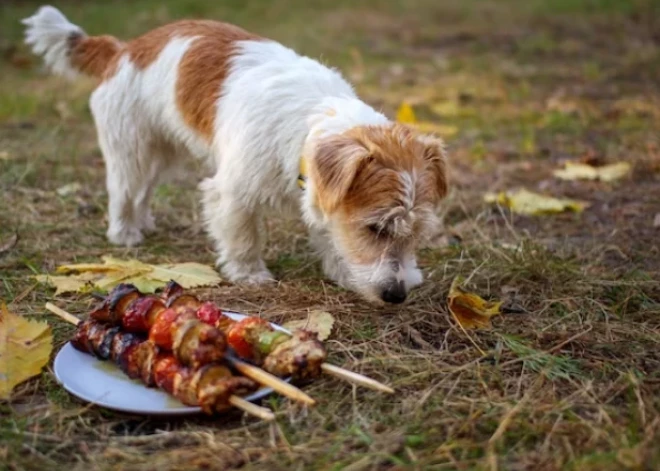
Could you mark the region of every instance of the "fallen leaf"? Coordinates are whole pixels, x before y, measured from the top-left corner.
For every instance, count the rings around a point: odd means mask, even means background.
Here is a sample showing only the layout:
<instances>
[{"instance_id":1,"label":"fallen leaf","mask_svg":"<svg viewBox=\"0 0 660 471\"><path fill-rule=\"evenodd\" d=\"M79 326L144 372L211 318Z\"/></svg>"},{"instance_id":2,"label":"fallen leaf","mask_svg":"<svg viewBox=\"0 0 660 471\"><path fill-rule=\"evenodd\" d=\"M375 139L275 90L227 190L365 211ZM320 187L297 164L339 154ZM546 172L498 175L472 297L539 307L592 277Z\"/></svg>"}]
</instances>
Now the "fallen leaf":
<instances>
[{"instance_id":1,"label":"fallen leaf","mask_svg":"<svg viewBox=\"0 0 660 471\"><path fill-rule=\"evenodd\" d=\"M485 300L476 294L468 292L460 286L463 281L462 277L456 277L453 281L448 296L448 306L449 310L459 324L465 329L486 329L492 327L491 320L493 316L501 314L502 301L492 302Z\"/></svg>"},{"instance_id":2,"label":"fallen leaf","mask_svg":"<svg viewBox=\"0 0 660 471\"><path fill-rule=\"evenodd\" d=\"M52 333L47 323L31 321L9 312L4 304L0 304L0 400L5 400L10 397L12 389L18 384L30 378L39 374L48 361L52 350Z\"/></svg>"},{"instance_id":3,"label":"fallen leaf","mask_svg":"<svg viewBox=\"0 0 660 471\"><path fill-rule=\"evenodd\" d=\"M61 187L56 190L56 193L60 196L64 197L73 194L77 193L82 187L81 183L75 182L72 183L68 184Z\"/></svg>"},{"instance_id":4,"label":"fallen leaf","mask_svg":"<svg viewBox=\"0 0 660 471\"><path fill-rule=\"evenodd\" d=\"M404 124L409 124L426 133L436 133L445 137L451 137L458 133L458 128L455 126L423 121L418 121L411 105L407 102L403 102L398 109L396 117L397 121Z\"/></svg>"},{"instance_id":5,"label":"fallen leaf","mask_svg":"<svg viewBox=\"0 0 660 471\"><path fill-rule=\"evenodd\" d=\"M568 211L580 212L589 207L589 203L583 201L568 199L561 199L534 193L524 189L513 192L487 193L484 197L484 202L498 204L510 208L513 212L526 215L541 215L557 213Z\"/></svg>"},{"instance_id":6,"label":"fallen leaf","mask_svg":"<svg viewBox=\"0 0 660 471\"><path fill-rule=\"evenodd\" d=\"M82 273L76 276L36 275L36 280L42 283L50 284L56 288L55 296L69 292L83 292L92 291L94 288L94 281L98 277L93 273Z\"/></svg>"},{"instance_id":7,"label":"fallen leaf","mask_svg":"<svg viewBox=\"0 0 660 471\"><path fill-rule=\"evenodd\" d=\"M459 115L460 108L458 102L453 100L446 100L437 103L431 106L431 110L436 114L443 116L455 116Z\"/></svg>"},{"instance_id":8,"label":"fallen leaf","mask_svg":"<svg viewBox=\"0 0 660 471\"><path fill-rule=\"evenodd\" d=\"M554 176L564 180L599 180L605 182L611 182L624 177L630 172L631 168L630 164L626 162L621 162L597 167L588 164L577 162L569 162L565 162L565 168L553 171Z\"/></svg>"},{"instance_id":9,"label":"fallen leaf","mask_svg":"<svg viewBox=\"0 0 660 471\"><path fill-rule=\"evenodd\" d=\"M121 283L132 283L143 292L152 293L163 286L172 279L185 288L214 285L220 282L221 278L215 270L209 266L191 262L176 264L151 265L133 259L129 260L122 260L109 256L105 256L102 263L88 263L59 266L56 271L59 275L38 275L36 279L56 287L56 295L68 292L82 292L94 290L108 291Z\"/></svg>"},{"instance_id":10,"label":"fallen leaf","mask_svg":"<svg viewBox=\"0 0 660 471\"><path fill-rule=\"evenodd\" d=\"M11 159L11 155L6 151L0 151L0 160L4 160L7 161Z\"/></svg>"},{"instance_id":11,"label":"fallen leaf","mask_svg":"<svg viewBox=\"0 0 660 471\"><path fill-rule=\"evenodd\" d=\"M292 331L299 329L303 329L309 331L317 333L320 341L326 340L330 336L335 320L333 316L328 312L315 310L311 312L306 319L293 321L289 321L281 326Z\"/></svg>"},{"instance_id":12,"label":"fallen leaf","mask_svg":"<svg viewBox=\"0 0 660 471\"><path fill-rule=\"evenodd\" d=\"M417 120L413 109L411 105L406 102L402 102L397 112L396 116L396 120L401 123L408 124L416 124Z\"/></svg>"}]
</instances>

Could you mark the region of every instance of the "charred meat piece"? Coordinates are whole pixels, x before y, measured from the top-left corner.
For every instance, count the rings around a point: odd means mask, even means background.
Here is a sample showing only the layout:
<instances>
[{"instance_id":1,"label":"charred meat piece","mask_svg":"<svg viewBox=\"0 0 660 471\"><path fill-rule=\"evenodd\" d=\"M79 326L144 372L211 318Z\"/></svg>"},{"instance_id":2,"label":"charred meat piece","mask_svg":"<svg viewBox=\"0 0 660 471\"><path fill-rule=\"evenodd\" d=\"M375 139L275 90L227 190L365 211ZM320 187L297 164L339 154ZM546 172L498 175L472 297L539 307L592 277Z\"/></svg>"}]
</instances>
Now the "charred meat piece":
<instances>
[{"instance_id":1,"label":"charred meat piece","mask_svg":"<svg viewBox=\"0 0 660 471\"><path fill-rule=\"evenodd\" d=\"M81 351L108 360L112 360L129 378L139 378L149 387L157 386L175 397L185 404L201 407L207 413L223 411L231 407L229 401L231 396L249 394L257 389L258 384L248 378L234 376L226 366L215 364L208 364L197 369L184 366L171 354L162 350L152 342L132 333L121 332L119 328L90 319L80 324L72 340L72 346Z\"/></svg>"},{"instance_id":2,"label":"charred meat piece","mask_svg":"<svg viewBox=\"0 0 660 471\"><path fill-rule=\"evenodd\" d=\"M318 339L318 334L302 330L296 330L289 339L281 343L277 346L267 355L263 364L263 368L270 373L280 377L291 376L303 379L318 377L321 373L321 366L325 361L327 357L327 353L323 344Z\"/></svg>"}]
</instances>

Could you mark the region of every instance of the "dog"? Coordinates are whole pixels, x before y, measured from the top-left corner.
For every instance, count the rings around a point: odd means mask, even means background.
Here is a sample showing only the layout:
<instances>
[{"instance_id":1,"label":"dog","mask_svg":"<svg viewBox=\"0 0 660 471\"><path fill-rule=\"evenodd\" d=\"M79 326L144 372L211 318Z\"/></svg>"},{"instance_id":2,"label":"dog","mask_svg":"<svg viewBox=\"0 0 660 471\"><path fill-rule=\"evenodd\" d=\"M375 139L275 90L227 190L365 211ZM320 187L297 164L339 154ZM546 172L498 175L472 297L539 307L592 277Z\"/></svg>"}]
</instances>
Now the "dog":
<instances>
[{"instance_id":1,"label":"dog","mask_svg":"<svg viewBox=\"0 0 660 471\"><path fill-rule=\"evenodd\" d=\"M234 282L261 283L274 280L262 258L264 216L276 210L295 209L308 227L312 244L319 254L327 277L377 303L402 303L411 289L423 282L415 254L418 245L434 233L439 223L438 209L448 190L445 145L441 139L394 122L358 98L351 85L337 71L284 46L230 24L204 20L184 20L161 26L127 43L110 36L89 36L52 6L44 6L26 20L26 41L55 73L72 78L82 73L100 80L91 96L90 106L106 168L108 200L108 240L115 245L135 246L143 241L144 234L156 229L149 204L153 189L186 158L195 157L207 163L209 174L200 184L204 225L214 242L218 254L217 263L225 277Z\"/></svg>"}]
</instances>

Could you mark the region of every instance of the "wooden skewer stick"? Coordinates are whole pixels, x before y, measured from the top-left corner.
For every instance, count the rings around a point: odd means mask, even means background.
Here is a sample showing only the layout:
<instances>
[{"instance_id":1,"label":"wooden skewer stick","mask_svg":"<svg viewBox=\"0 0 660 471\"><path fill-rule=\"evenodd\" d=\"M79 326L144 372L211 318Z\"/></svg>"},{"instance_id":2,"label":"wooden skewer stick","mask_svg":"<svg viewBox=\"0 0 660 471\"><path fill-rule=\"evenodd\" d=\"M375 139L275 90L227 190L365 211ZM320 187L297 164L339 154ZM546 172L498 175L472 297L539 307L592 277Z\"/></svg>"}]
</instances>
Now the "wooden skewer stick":
<instances>
[{"instance_id":1,"label":"wooden skewer stick","mask_svg":"<svg viewBox=\"0 0 660 471\"><path fill-rule=\"evenodd\" d=\"M249 378L254 380L259 383L270 387L274 390L287 397L304 403L310 406L314 406L317 402L304 392L288 383L260 368L232 357L226 357L224 358L233 365L240 373Z\"/></svg>"},{"instance_id":2,"label":"wooden skewer stick","mask_svg":"<svg viewBox=\"0 0 660 471\"><path fill-rule=\"evenodd\" d=\"M355 384L367 388L390 394L395 392L392 388L370 378L365 376L328 363L324 363L320 366L324 373L328 374L335 377Z\"/></svg>"},{"instance_id":3,"label":"wooden skewer stick","mask_svg":"<svg viewBox=\"0 0 660 471\"><path fill-rule=\"evenodd\" d=\"M237 396L230 396L229 401L228 402L233 406L249 414L266 421L271 421L275 419L273 412L266 408L257 405ZM47 310L74 325L77 325L82 321L73 315L49 302L47 302L45 306Z\"/></svg>"}]
</instances>

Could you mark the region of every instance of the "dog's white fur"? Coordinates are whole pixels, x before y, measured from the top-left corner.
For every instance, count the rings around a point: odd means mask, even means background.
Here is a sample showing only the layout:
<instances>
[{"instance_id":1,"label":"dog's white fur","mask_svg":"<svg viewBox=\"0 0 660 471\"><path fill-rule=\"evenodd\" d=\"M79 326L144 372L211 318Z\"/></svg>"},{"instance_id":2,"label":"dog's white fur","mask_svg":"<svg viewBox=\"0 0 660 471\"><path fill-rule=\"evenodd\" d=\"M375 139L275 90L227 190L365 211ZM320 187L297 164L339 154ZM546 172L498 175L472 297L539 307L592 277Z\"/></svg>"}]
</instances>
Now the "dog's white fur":
<instances>
[{"instance_id":1,"label":"dog's white fur","mask_svg":"<svg viewBox=\"0 0 660 471\"><path fill-rule=\"evenodd\" d=\"M215 243L218 254L217 262L226 277L233 281L258 283L273 279L262 258L263 234L262 219L274 209L297 208L310 229L313 244L322 256L324 270L328 276L374 300L380 299L383 282L394 279L404 282L407 291L421 282L422 277L410 250L398 253L396 259L384 254L376 263L356 264L347 259L330 217L317 206L316 182L310 178L304 192L296 185L301 156L313 157L318 140L361 126L387 126L391 124L386 117L358 99L352 88L339 73L276 42L264 40L240 41L216 106L214 134L210 142L203 139L185 123L175 99L175 86L180 60L198 37L173 37L148 67L139 70L125 55L119 59L116 72L95 90L90 102L106 167L109 202L107 236L112 243L133 246L143 241L143 233L155 229L149 202L154 186L182 162L182 154L204 159L213 174L201 182L204 222ZM43 7L32 17L23 21L28 25L26 37L36 53L44 55L46 63L57 73L73 77L77 71L68 61L67 42L72 33L84 34L80 28L68 22L59 11L51 7ZM415 197L415 173L402 173L401 177L409 189L403 207L410 211ZM398 218L402 232L407 218Z\"/></svg>"}]
</instances>

